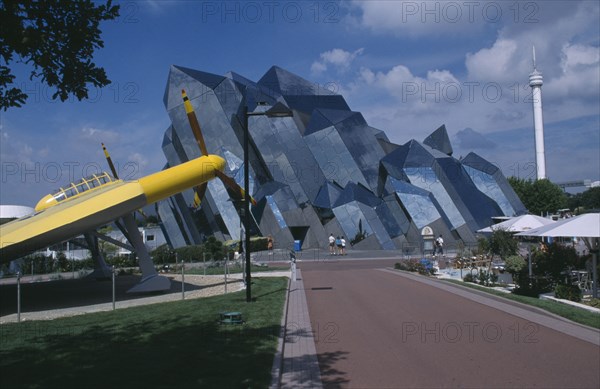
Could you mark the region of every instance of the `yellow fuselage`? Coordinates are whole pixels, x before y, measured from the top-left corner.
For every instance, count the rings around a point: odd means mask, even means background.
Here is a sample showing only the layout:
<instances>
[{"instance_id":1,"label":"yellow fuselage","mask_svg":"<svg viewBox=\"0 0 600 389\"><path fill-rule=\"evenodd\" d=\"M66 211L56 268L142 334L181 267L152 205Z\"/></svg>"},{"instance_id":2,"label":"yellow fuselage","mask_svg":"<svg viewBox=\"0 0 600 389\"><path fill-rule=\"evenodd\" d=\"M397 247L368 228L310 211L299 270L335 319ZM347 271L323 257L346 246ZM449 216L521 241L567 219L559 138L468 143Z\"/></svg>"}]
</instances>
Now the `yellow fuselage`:
<instances>
[{"instance_id":1,"label":"yellow fuselage","mask_svg":"<svg viewBox=\"0 0 600 389\"><path fill-rule=\"evenodd\" d=\"M30 217L13 221L0 226L0 262L7 261L99 227L143 207L215 178L215 170L223 171L226 161L218 155L207 155L141 178L136 181L113 181L94 189L60 202L48 203L44 210ZM42 203L47 196L39 202Z\"/></svg>"}]
</instances>

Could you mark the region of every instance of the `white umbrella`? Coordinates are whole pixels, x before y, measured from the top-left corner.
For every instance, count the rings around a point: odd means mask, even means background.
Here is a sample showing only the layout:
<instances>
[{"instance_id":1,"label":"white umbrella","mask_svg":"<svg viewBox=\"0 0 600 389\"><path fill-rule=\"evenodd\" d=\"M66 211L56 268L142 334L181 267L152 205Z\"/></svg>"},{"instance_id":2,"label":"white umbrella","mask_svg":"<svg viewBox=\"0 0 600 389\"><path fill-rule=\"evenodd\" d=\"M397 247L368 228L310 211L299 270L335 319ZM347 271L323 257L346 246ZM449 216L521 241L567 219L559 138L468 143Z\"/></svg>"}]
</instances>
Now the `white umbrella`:
<instances>
[{"instance_id":1,"label":"white umbrella","mask_svg":"<svg viewBox=\"0 0 600 389\"><path fill-rule=\"evenodd\" d=\"M585 243L592 254L593 262L592 272L593 274L593 297L597 299L597 256L600 245L600 213L590 213L558 221L558 222L516 234L518 236L560 237L573 237L584 238Z\"/></svg>"},{"instance_id":2,"label":"white umbrella","mask_svg":"<svg viewBox=\"0 0 600 389\"><path fill-rule=\"evenodd\" d=\"M530 236L553 237L570 237L593 238L600 238L600 213L590 213L574 217L560 220L554 223L517 234L517 236Z\"/></svg>"},{"instance_id":3,"label":"white umbrella","mask_svg":"<svg viewBox=\"0 0 600 389\"><path fill-rule=\"evenodd\" d=\"M478 232L486 233L493 232L499 230L503 230L511 232L521 232L526 231L540 227L550 224L555 223L552 219L545 218L540 216L528 214L514 217L500 223L495 224L485 228L478 230Z\"/></svg>"}]
</instances>

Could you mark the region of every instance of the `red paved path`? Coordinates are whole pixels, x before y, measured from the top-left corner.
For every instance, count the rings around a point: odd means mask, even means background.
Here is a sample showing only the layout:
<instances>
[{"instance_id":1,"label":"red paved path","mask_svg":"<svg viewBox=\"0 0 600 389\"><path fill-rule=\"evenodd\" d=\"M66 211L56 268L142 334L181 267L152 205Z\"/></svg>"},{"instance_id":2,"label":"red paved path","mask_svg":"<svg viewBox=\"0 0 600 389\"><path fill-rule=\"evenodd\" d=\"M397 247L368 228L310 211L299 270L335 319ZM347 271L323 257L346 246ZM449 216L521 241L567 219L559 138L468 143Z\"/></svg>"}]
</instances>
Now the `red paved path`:
<instances>
[{"instance_id":1,"label":"red paved path","mask_svg":"<svg viewBox=\"0 0 600 389\"><path fill-rule=\"evenodd\" d=\"M338 262L307 262L300 264L324 387L373 388L437 388L441 387L488 388L530 387L549 388L600 388L600 348L594 344L569 336L536 323L403 276L374 269L392 265L394 261L342 261Z\"/></svg>"}]
</instances>

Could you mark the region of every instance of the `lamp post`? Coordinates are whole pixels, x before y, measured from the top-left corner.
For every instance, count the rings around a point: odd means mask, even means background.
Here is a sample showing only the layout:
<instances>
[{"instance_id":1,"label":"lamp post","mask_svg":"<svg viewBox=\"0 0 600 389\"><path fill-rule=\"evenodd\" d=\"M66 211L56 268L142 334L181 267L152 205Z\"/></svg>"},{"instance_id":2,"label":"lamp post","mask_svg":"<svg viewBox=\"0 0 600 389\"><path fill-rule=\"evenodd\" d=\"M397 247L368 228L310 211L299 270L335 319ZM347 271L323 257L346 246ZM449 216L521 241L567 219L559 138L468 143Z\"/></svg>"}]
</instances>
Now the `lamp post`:
<instances>
[{"instance_id":1,"label":"lamp post","mask_svg":"<svg viewBox=\"0 0 600 389\"><path fill-rule=\"evenodd\" d=\"M251 303L251 269L250 246L250 199L249 176L249 116L266 116L271 118L282 117L289 117L293 116L292 111L282 103L278 102L269 109L263 112L249 112L247 103L244 110L244 121L243 125L244 135L243 149L244 155L244 215L245 243L245 251L244 249L246 272L246 301Z\"/></svg>"}]
</instances>

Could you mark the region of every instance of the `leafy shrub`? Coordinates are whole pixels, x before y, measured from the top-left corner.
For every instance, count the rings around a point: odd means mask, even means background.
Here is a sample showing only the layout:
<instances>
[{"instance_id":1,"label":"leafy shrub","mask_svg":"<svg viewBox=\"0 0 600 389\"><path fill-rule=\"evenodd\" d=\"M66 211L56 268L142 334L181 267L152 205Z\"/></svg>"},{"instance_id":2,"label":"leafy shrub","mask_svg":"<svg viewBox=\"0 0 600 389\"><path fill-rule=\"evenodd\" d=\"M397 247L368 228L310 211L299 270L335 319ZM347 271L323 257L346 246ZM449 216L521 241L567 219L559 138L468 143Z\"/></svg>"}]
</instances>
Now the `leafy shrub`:
<instances>
[{"instance_id":1,"label":"leafy shrub","mask_svg":"<svg viewBox=\"0 0 600 389\"><path fill-rule=\"evenodd\" d=\"M477 279L476 275L475 275L471 273L467 273L463 278L463 281L466 282L476 283L476 279Z\"/></svg>"},{"instance_id":2,"label":"leafy shrub","mask_svg":"<svg viewBox=\"0 0 600 389\"><path fill-rule=\"evenodd\" d=\"M423 258L418 262L417 266L417 270L420 274L425 275L432 275L436 272L431 261L425 258Z\"/></svg>"},{"instance_id":3,"label":"leafy shrub","mask_svg":"<svg viewBox=\"0 0 600 389\"><path fill-rule=\"evenodd\" d=\"M408 271L408 266L403 262L397 262L396 264L395 262L394 268L398 270Z\"/></svg>"},{"instance_id":4,"label":"leafy shrub","mask_svg":"<svg viewBox=\"0 0 600 389\"><path fill-rule=\"evenodd\" d=\"M498 276L492 272L480 269L478 274L477 276L477 280L480 285L487 286L494 286L498 279Z\"/></svg>"},{"instance_id":5,"label":"leafy shrub","mask_svg":"<svg viewBox=\"0 0 600 389\"><path fill-rule=\"evenodd\" d=\"M574 248L570 246L565 246L558 244L553 244L548 247L546 251L535 251L533 258L533 270L536 275L546 277L550 279L554 285L564 282L564 272L572 268L577 264L578 258L577 254Z\"/></svg>"},{"instance_id":6,"label":"leafy shrub","mask_svg":"<svg viewBox=\"0 0 600 389\"><path fill-rule=\"evenodd\" d=\"M176 257L170 257L175 263L175 259L180 262L195 262L203 260L204 254L206 251L203 245L189 245L191 246L186 246L179 248L175 250ZM206 255L207 259L212 259L212 257L208 252ZM220 257L216 259L221 259Z\"/></svg>"},{"instance_id":7,"label":"leafy shrub","mask_svg":"<svg viewBox=\"0 0 600 389\"><path fill-rule=\"evenodd\" d=\"M553 288L553 281L546 277L535 277L529 278L528 275L523 272L518 274L517 279L515 279L515 287L512 292L512 293L525 296L534 297L538 298L540 294L550 292Z\"/></svg>"},{"instance_id":8,"label":"leafy shrub","mask_svg":"<svg viewBox=\"0 0 600 389\"><path fill-rule=\"evenodd\" d=\"M498 276L492 272L487 271L482 269L480 269L478 273L468 273L463 277L463 281L466 282L476 283L485 286L494 286L498 280Z\"/></svg>"},{"instance_id":9,"label":"leafy shrub","mask_svg":"<svg viewBox=\"0 0 600 389\"><path fill-rule=\"evenodd\" d=\"M227 253L227 249L223 245L221 241L217 240L214 236L210 236L204 244L201 250L207 253L207 255L214 259L218 260L223 258Z\"/></svg>"},{"instance_id":10,"label":"leafy shrub","mask_svg":"<svg viewBox=\"0 0 600 389\"><path fill-rule=\"evenodd\" d=\"M505 261L505 270L515 277L519 273L524 270L527 265L527 263L521 256L517 255L512 255L507 257Z\"/></svg>"},{"instance_id":11,"label":"leafy shrub","mask_svg":"<svg viewBox=\"0 0 600 389\"><path fill-rule=\"evenodd\" d=\"M268 238L266 237L255 237L257 238L252 238L250 242L250 250L251 252L264 251L268 249Z\"/></svg>"},{"instance_id":12,"label":"leafy shrub","mask_svg":"<svg viewBox=\"0 0 600 389\"><path fill-rule=\"evenodd\" d=\"M576 285L558 284L555 289L555 296L560 299L566 299L571 301L580 302L582 298L582 292L580 288Z\"/></svg>"},{"instance_id":13,"label":"leafy shrub","mask_svg":"<svg viewBox=\"0 0 600 389\"><path fill-rule=\"evenodd\" d=\"M395 269L413 272L417 272L423 275L433 275L435 271L430 260L424 259L419 260L415 259L410 259L400 262L399 262L394 265Z\"/></svg>"},{"instance_id":14,"label":"leafy shrub","mask_svg":"<svg viewBox=\"0 0 600 389\"><path fill-rule=\"evenodd\" d=\"M589 305L593 307L600 308L600 299L598 298L593 298L589 301L588 305Z\"/></svg>"},{"instance_id":15,"label":"leafy shrub","mask_svg":"<svg viewBox=\"0 0 600 389\"><path fill-rule=\"evenodd\" d=\"M264 251L268 249L268 237L251 237L250 244L250 252ZM228 240L222 243L224 247L229 253L236 252L241 252L242 250L240 246L240 240ZM275 248L286 248L282 245L279 245L275 241Z\"/></svg>"},{"instance_id":16,"label":"leafy shrub","mask_svg":"<svg viewBox=\"0 0 600 389\"><path fill-rule=\"evenodd\" d=\"M138 261L136 255L132 253L133 254L114 256L106 259L107 265L112 266L116 268L121 268L134 267L138 266Z\"/></svg>"},{"instance_id":17,"label":"leafy shrub","mask_svg":"<svg viewBox=\"0 0 600 389\"><path fill-rule=\"evenodd\" d=\"M163 244L155 249L150 254L152 258L154 264L161 265L175 262L175 257L174 253L167 244Z\"/></svg>"}]
</instances>

